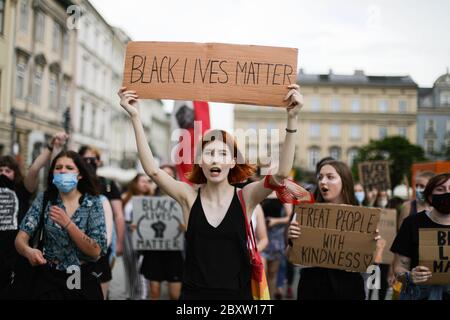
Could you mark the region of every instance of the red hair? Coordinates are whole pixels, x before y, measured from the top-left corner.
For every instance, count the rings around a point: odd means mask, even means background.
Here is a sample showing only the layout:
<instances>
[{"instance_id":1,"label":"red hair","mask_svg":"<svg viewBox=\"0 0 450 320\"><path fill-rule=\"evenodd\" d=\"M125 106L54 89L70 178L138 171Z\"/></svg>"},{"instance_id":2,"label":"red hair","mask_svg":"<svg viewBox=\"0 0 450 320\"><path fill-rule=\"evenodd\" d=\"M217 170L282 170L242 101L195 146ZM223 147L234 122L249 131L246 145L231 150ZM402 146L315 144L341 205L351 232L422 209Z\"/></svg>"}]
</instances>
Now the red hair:
<instances>
[{"instance_id":1,"label":"red hair","mask_svg":"<svg viewBox=\"0 0 450 320\"><path fill-rule=\"evenodd\" d=\"M232 155L236 160L236 165L230 171L228 175L228 181L230 184L242 182L254 175L256 171L256 167L247 163L238 149L237 144L232 135L222 130L210 130L203 135L201 142L201 146L198 150L195 163L194 163L192 171L186 174L187 179L194 184L205 184L207 180L199 164L201 160L202 151L207 144L214 141L220 141L226 144L232 153Z\"/></svg>"}]
</instances>

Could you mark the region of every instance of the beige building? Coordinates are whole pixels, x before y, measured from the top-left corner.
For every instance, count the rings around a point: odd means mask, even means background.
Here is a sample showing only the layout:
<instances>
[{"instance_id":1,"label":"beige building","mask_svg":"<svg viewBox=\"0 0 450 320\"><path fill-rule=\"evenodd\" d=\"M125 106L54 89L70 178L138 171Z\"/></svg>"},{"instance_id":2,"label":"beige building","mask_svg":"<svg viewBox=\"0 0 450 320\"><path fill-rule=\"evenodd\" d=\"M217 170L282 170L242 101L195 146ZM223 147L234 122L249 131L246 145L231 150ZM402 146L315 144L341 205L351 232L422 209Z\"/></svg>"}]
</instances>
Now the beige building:
<instances>
[{"instance_id":1,"label":"beige building","mask_svg":"<svg viewBox=\"0 0 450 320\"><path fill-rule=\"evenodd\" d=\"M14 1L10 0L0 0L0 155L8 154L11 153L11 120L10 116L11 104L12 81L13 55L13 50L15 11Z\"/></svg>"},{"instance_id":2,"label":"beige building","mask_svg":"<svg viewBox=\"0 0 450 320\"><path fill-rule=\"evenodd\" d=\"M14 38L12 42L12 58L10 63L13 68L11 76L10 101L6 101L6 106L5 110L7 127L6 134L11 136L10 143L14 145L13 153L19 155L24 165L29 165L34 157L39 154L41 146L45 144L54 133L63 129L64 123L64 113L73 106L73 87L76 29L68 29L66 8L74 2L63 0L44 0L38 1L18 0L11 2L11 16L10 36ZM12 153L8 147L7 153Z\"/></svg>"},{"instance_id":3,"label":"beige building","mask_svg":"<svg viewBox=\"0 0 450 320\"><path fill-rule=\"evenodd\" d=\"M377 140L389 136L399 135L405 137L412 143L416 143L417 85L409 76L369 76L358 70L352 75L336 75L331 72L323 75L305 74L300 70L298 77L298 82L301 86L301 91L305 99L304 107L299 116L299 138L296 150L295 166L308 170L314 170L316 163L322 158L328 156L344 161L351 164L357 152L358 148L366 144L371 140ZM285 129L285 110L273 108L266 108L250 106L235 106L235 129L243 128L262 129L278 129L280 134L280 141L284 141ZM256 145L247 143L246 149L255 149Z\"/></svg>"}]
</instances>

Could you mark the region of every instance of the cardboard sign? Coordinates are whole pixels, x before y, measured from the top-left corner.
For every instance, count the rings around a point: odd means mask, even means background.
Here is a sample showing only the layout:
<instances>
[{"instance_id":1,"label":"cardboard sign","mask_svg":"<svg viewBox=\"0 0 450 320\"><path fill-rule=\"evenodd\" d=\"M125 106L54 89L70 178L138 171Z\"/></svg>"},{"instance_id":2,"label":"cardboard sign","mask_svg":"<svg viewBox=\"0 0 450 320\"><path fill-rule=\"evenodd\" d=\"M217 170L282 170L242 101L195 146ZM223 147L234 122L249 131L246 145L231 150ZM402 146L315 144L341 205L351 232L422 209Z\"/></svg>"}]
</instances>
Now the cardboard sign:
<instances>
[{"instance_id":1,"label":"cardboard sign","mask_svg":"<svg viewBox=\"0 0 450 320\"><path fill-rule=\"evenodd\" d=\"M450 284L450 228L443 229L422 228L424 229L419 229L419 265L429 268L432 273L432 278L424 284L434 284L439 285Z\"/></svg>"},{"instance_id":2,"label":"cardboard sign","mask_svg":"<svg viewBox=\"0 0 450 320\"><path fill-rule=\"evenodd\" d=\"M366 272L368 267L373 263L373 254L376 246L375 233L380 217L380 209L346 205L316 204L303 204L296 206L297 220L301 229L301 235L293 241L293 245L289 255L289 260L294 264L306 266L313 266L359 272Z\"/></svg>"},{"instance_id":3,"label":"cardboard sign","mask_svg":"<svg viewBox=\"0 0 450 320\"><path fill-rule=\"evenodd\" d=\"M381 252L377 252L376 257L380 256L380 261L375 261L378 263L391 264L394 259L394 254L390 250L397 233L397 211L394 209L382 209L378 229L379 229L379 233L382 239L381 240L382 247L380 248Z\"/></svg>"},{"instance_id":4,"label":"cardboard sign","mask_svg":"<svg viewBox=\"0 0 450 320\"><path fill-rule=\"evenodd\" d=\"M16 193L8 188L0 188L0 231L14 230L18 230L18 220L19 202Z\"/></svg>"},{"instance_id":5,"label":"cardboard sign","mask_svg":"<svg viewBox=\"0 0 450 320\"><path fill-rule=\"evenodd\" d=\"M133 233L133 246L135 250L163 250L178 251L184 249L184 232L179 228L183 223L183 217L181 208L175 200L167 196L165 197L133 197L133 222L136 226L136 230Z\"/></svg>"},{"instance_id":6,"label":"cardboard sign","mask_svg":"<svg viewBox=\"0 0 450 320\"><path fill-rule=\"evenodd\" d=\"M153 42L129 42L127 48L123 81L123 86L136 91L141 98L208 101L269 106L287 106L289 102L283 101L288 91L287 86L296 83L297 75L297 49L289 48L211 43Z\"/></svg>"},{"instance_id":7,"label":"cardboard sign","mask_svg":"<svg viewBox=\"0 0 450 320\"><path fill-rule=\"evenodd\" d=\"M359 177L362 184L366 190L371 190L375 188L378 190L387 190L391 189L390 176L389 169L389 165L388 161L382 160L384 161L369 161L363 162L358 164L359 173Z\"/></svg>"}]
</instances>

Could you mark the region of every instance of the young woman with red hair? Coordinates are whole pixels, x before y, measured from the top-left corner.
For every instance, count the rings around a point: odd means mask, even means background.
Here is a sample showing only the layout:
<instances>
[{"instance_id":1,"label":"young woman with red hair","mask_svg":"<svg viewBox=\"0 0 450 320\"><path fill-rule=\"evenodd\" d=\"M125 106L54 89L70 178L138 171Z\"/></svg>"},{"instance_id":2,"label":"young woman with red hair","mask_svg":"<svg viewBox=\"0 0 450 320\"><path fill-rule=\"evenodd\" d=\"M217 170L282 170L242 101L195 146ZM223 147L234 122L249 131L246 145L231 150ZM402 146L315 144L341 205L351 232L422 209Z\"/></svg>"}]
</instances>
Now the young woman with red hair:
<instances>
[{"instance_id":1,"label":"young woman with red hair","mask_svg":"<svg viewBox=\"0 0 450 320\"><path fill-rule=\"evenodd\" d=\"M139 116L138 105L138 96L135 91L129 91L125 88L121 88L118 93L121 99L120 104L130 116L135 132L139 157L145 171L160 188L164 192L179 202L182 208L185 222L187 227L186 236L187 241L182 290L180 299L186 300L199 299L211 300L216 299L252 299L251 290L251 267L246 241L246 230L244 218L250 219L255 207L271 193L274 186L279 186L288 175L292 167L294 158L298 110L302 107L302 98L297 85L290 85L285 99L290 101L287 111L286 137L280 157L280 163L277 173L263 180L251 183L245 186L242 193L246 208L246 218L238 197L237 188L231 184L244 181L254 173L255 168L244 161L232 136L224 131L216 130L210 131L203 136L193 169L188 178L194 184L200 185L196 191L189 184L177 181L158 167L146 139L144 130Z\"/></svg>"}]
</instances>

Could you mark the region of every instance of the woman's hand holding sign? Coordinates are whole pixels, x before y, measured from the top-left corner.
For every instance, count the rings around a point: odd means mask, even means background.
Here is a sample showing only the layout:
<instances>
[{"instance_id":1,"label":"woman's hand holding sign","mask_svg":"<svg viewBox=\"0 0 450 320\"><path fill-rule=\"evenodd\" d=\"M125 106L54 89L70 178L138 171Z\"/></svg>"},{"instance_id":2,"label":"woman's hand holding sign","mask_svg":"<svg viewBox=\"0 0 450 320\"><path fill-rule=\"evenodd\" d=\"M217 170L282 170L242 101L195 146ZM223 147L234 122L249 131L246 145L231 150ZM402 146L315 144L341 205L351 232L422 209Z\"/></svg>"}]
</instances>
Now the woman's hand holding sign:
<instances>
[{"instance_id":1,"label":"woman's hand holding sign","mask_svg":"<svg viewBox=\"0 0 450 320\"><path fill-rule=\"evenodd\" d=\"M137 95L136 91L127 91L126 87L123 87L119 89L118 94L121 100L120 99L120 104L123 108L129 115L131 117L138 117L139 115L139 104L138 100L139 96Z\"/></svg>"},{"instance_id":2,"label":"woman's hand holding sign","mask_svg":"<svg viewBox=\"0 0 450 320\"><path fill-rule=\"evenodd\" d=\"M286 101L290 99L290 102L287 108L289 118L296 118L300 110L303 106L303 96L299 91L300 86L296 84L292 84L288 86L290 90L284 99L284 101Z\"/></svg>"}]
</instances>

